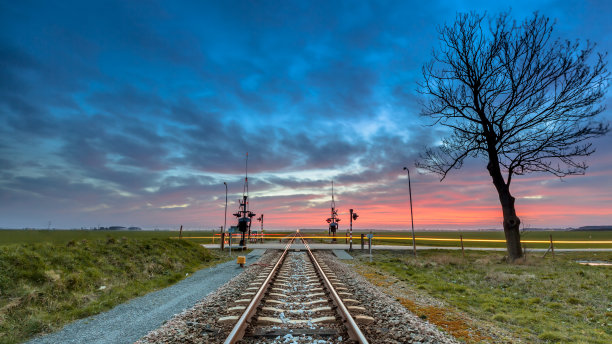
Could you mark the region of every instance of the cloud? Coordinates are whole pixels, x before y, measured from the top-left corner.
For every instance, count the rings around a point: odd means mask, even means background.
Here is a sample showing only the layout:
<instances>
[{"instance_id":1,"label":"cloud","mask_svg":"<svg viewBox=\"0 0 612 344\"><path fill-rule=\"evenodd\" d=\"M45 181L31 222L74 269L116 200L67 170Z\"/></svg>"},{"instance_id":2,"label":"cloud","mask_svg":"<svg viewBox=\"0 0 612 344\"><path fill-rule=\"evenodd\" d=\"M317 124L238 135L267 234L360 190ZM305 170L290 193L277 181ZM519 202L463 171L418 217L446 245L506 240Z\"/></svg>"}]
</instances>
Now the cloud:
<instances>
[{"instance_id":1,"label":"cloud","mask_svg":"<svg viewBox=\"0 0 612 344\"><path fill-rule=\"evenodd\" d=\"M223 217L226 181L229 186L229 212L242 194L246 151L249 155L249 182L253 211L266 213L266 223L273 227L326 225L332 179L335 183L336 198L343 214L352 206L362 214L356 226L403 228L407 224L405 166L410 166L418 227L499 226L498 200L482 161L471 161L440 184L436 176L419 175L413 167L424 147L435 143L445 133L438 128L423 126L415 89L422 64L430 59L430 49L437 44L435 26L454 19L456 10L487 9L497 13L500 5L476 2L463 4L390 2L266 2L232 1L135 5L126 2L80 3L1 4L0 65L0 201L10 205L0 210L1 226L43 226L51 219L57 226L110 225L109 221L145 227L174 226L217 227ZM523 176L512 183L518 206L530 224L608 221L604 210L612 201L602 190L610 183L610 137L595 141L599 151L588 160L591 165L586 177L568 179L563 183L545 176ZM605 12L592 5L554 4L539 1L519 3L515 13L520 17L537 9L557 15L560 34L571 33L600 41L605 51L612 43L598 25L606 22ZM565 203L568 194L582 195L575 211ZM547 218L540 220L532 205L537 203ZM575 23L565 16L571 12L579 17Z\"/></svg>"}]
</instances>

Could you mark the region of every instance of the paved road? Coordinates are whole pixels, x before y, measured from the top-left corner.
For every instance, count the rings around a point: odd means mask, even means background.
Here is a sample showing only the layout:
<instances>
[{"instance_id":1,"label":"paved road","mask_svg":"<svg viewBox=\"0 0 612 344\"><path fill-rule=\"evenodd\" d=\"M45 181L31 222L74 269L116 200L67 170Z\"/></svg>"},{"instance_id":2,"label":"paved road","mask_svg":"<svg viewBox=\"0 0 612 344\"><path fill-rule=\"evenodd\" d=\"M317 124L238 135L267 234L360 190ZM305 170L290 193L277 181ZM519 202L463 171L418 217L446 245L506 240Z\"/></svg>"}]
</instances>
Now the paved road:
<instances>
[{"instance_id":1,"label":"paved road","mask_svg":"<svg viewBox=\"0 0 612 344\"><path fill-rule=\"evenodd\" d=\"M241 272L242 268L238 267L235 261L230 261L210 268L199 270L187 278L167 288L147 294L120 305L106 312L73 322L58 332L28 341L32 344L49 344L53 343L72 344L82 343L95 344L115 344L132 343L185 309L189 308ZM247 257L247 265L254 263L264 253L265 249L252 251Z\"/></svg>"},{"instance_id":2,"label":"paved road","mask_svg":"<svg viewBox=\"0 0 612 344\"><path fill-rule=\"evenodd\" d=\"M309 245L311 249L340 250L349 250L349 244L327 244L313 243ZM287 243L265 243L263 244L248 244L249 249L283 249ZM594 252L598 251L605 252L612 252L612 248L579 248L577 249L555 248L555 252L574 252L583 251ZM413 246L387 245L373 245L372 250L412 250ZM426 246L420 246L416 245L417 250L460 250L462 247L448 247ZM489 248L465 247L465 250L496 251L506 251L506 248ZM526 248L528 252L544 252L548 250L546 249ZM215 249L219 248L219 244L204 244L203 246L208 248ZM291 247L297 249L304 248L302 244L296 243ZM360 245L353 244L353 250L360 250ZM367 245L365 245L365 250L368 250Z\"/></svg>"}]
</instances>

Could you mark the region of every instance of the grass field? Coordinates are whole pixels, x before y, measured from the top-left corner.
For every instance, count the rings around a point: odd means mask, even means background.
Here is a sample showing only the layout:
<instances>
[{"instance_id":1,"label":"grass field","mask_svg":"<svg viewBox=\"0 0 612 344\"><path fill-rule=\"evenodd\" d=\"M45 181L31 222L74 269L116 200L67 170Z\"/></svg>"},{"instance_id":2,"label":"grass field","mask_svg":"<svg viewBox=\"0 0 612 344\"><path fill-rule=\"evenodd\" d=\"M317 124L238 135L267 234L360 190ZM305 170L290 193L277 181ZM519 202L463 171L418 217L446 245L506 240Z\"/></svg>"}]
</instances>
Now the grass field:
<instances>
[{"instance_id":1,"label":"grass field","mask_svg":"<svg viewBox=\"0 0 612 344\"><path fill-rule=\"evenodd\" d=\"M179 231L131 231L125 230L121 231L109 230L0 230L0 245L12 244L35 243L40 243L44 242L58 244L64 244L72 240L80 240L84 239L89 240L107 239L109 237L117 239L123 238L136 239L145 239L179 237ZM187 236L201 237L202 236L209 237L209 239L195 240L194 242L210 243L212 236L211 232L184 231L182 235Z\"/></svg>"},{"instance_id":2,"label":"grass field","mask_svg":"<svg viewBox=\"0 0 612 344\"><path fill-rule=\"evenodd\" d=\"M600 266L583 266L574 262L579 259L612 261L612 252L582 252L557 254L555 258L548 257L544 259L540 255L528 256L526 261L515 264L508 264L503 261L503 253L491 252L467 251L465 260L458 251L421 250L417 259L398 251L376 251L372 262L357 250L353 254L358 258L356 269L373 283L391 291L404 290L406 295L396 299L420 317L428 320L468 343L488 342L493 343L522 341L528 343L612 343L612 267ZM423 298L441 300L442 304L422 302Z\"/></svg>"},{"instance_id":3,"label":"grass field","mask_svg":"<svg viewBox=\"0 0 612 344\"><path fill-rule=\"evenodd\" d=\"M195 270L229 259L227 255L206 249L195 243L183 240L167 239L168 233L150 232L111 233L103 238L104 233L88 231L65 231L49 233L22 233L11 231L13 242L20 238L25 242L0 245L0 343L17 343L40 333L51 332L74 320L107 310L134 297L171 285ZM50 242L31 242L46 239Z\"/></svg>"}]
</instances>

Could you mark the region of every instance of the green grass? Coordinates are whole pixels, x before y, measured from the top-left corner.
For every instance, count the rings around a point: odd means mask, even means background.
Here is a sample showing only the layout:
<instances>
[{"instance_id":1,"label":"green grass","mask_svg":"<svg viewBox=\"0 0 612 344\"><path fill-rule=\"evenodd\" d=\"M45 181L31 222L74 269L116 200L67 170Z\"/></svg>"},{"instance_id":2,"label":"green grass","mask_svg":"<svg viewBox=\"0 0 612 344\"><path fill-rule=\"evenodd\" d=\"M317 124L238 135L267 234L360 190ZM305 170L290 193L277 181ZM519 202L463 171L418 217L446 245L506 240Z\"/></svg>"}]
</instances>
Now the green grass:
<instances>
[{"instance_id":1,"label":"green grass","mask_svg":"<svg viewBox=\"0 0 612 344\"><path fill-rule=\"evenodd\" d=\"M612 253L606 252L557 254L555 258L529 255L526 261L516 264L506 264L501 253L468 251L464 260L459 252L429 250L420 252L417 260L405 252L387 251L375 252L373 262L356 250L355 254L359 259L359 263L400 279L415 293L422 293L441 300L483 323L491 323L495 326L507 329L515 337L530 343L612 343L612 267L579 265L574 261L579 259L612 261ZM376 276L365 274L370 280Z\"/></svg>"},{"instance_id":2,"label":"green grass","mask_svg":"<svg viewBox=\"0 0 612 344\"><path fill-rule=\"evenodd\" d=\"M63 232L61 238L55 237L53 242L14 244L0 246L0 343L17 343L38 334L51 332L74 320L101 312L132 298L177 282L193 271L227 259L192 242L163 238L133 238L109 236L105 238L66 240Z\"/></svg>"},{"instance_id":3,"label":"green grass","mask_svg":"<svg viewBox=\"0 0 612 344\"><path fill-rule=\"evenodd\" d=\"M106 239L108 236L116 239L124 238L135 239L170 238L179 237L179 231L143 231L145 230L136 231L122 230L124 231L106 230L0 230L0 245L30 243L35 243L46 242L60 244L64 244L72 240L80 240L85 239L89 240ZM212 232L208 231L183 231L183 237L206 237L203 239L190 239L190 241L200 243L212 243Z\"/></svg>"}]
</instances>

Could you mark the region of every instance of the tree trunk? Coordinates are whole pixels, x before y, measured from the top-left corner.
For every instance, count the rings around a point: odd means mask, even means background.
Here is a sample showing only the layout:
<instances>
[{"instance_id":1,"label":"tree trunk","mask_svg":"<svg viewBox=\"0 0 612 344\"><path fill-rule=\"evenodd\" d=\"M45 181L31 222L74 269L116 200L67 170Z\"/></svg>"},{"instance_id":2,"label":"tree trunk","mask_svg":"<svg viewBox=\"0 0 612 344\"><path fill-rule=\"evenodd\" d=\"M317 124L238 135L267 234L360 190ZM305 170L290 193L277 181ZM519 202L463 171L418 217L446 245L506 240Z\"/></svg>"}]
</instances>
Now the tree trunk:
<instances>
[{"instance_id":1,"label":"tree trunk","mask_svg":"<svg viewBox=\"0 0 612 344\"><path fill-rule=\"evenodd\" d=\"M502 208L503 214L503 224L509 261L512 262L523 256L523 252L521 248L519 225L520 227L520 219L517 217L515 209L515 198L510 194L509 185L506 184L501 173L499 165L496 161L490 161L487 167L492 178L497 191ZM496 160L495 158L489 160Z\"/></svg>"}]
</instances>

